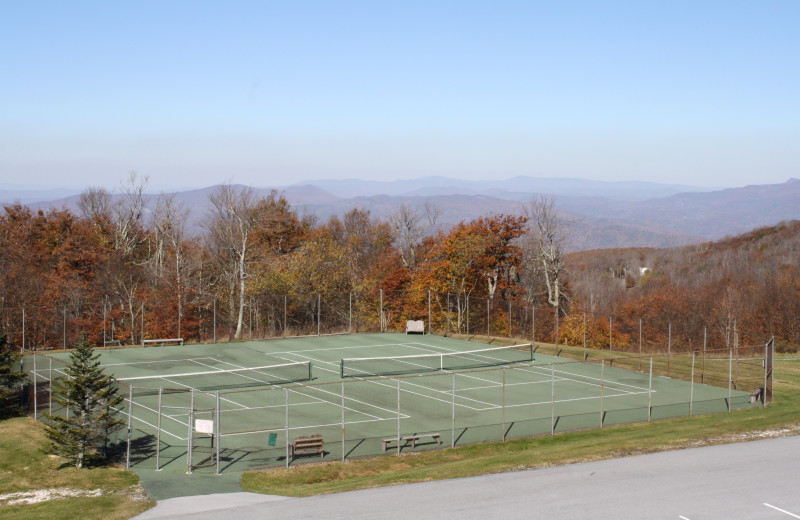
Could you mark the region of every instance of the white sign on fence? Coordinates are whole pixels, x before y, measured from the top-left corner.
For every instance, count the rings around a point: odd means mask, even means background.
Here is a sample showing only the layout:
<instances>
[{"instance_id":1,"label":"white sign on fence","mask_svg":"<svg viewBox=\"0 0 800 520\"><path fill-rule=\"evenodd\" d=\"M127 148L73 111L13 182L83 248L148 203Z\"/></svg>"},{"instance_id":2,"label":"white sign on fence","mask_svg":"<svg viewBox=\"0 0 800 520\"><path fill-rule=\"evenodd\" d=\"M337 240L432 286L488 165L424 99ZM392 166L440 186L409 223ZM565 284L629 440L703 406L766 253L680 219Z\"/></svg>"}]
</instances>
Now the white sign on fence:
<instances>
[{"instance_id":1,"label":"white sign on fence","mask_svg":"<svg viewBox=\"0 0 800 520\"><path fill-rule=\"evenodd\" d=\"M195 431L199 433L214 434L214 429L213 420L195 419Z\"/></svg>"}]
</instances>

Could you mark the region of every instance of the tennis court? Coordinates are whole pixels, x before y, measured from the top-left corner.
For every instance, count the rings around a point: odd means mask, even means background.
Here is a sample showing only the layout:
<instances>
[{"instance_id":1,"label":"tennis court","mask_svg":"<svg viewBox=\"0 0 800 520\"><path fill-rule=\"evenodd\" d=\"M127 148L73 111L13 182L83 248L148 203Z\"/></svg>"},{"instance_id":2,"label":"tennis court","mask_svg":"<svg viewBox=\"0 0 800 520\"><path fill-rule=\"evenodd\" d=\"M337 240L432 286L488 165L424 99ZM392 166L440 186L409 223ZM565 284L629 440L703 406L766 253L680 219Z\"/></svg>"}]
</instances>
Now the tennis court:
<instances>
[{"instance_id":1,"label":"tennis court","mask_svg":"<svg viewBox=\"0 0 800 520\"><path fill-rule=\"evenodd\" d=\"M749 393L682 381L595 363L581 362L539 354L528 344L499 348L445 337L396 334L367 334L300 338L234 343L137 348L101 351L101 364L120 381L120 393L127 397L119 412L127 427L109 437L108 447L119 451L133 469L144 470L222 472L431 449L685 415L726 411L751 406ZM37 411L60 413L46 393L50 382L62 372L66 353L36 357ZM291 456L289 448L301 436L323 439L321 448Z\"/></svg>"}]
</instances>

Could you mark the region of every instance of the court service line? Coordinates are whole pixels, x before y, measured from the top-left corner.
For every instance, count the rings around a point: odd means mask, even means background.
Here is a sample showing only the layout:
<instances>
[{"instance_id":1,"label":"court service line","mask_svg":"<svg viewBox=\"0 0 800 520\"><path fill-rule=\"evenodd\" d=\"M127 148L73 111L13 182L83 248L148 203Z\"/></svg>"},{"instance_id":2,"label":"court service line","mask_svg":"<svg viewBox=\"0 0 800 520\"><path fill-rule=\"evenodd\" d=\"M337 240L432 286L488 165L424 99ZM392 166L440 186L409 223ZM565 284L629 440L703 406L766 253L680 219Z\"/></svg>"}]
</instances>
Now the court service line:
<instances>
[{"instance_id":1,"label":"court service line","mask_svg":"<svg viewBox=\"0 0 800 520\"><path fill-rule=\"evenodd\" d=\"M184 358L174 359L156 360L142 361L119 363L112 363L99 365L102 367L107 367L129 365L137 365L157 363L176 362L182 361L189 362L194 362L198 359L209 359L209 357L202 357L198 358Z\"/></svg>"}]
</instances>

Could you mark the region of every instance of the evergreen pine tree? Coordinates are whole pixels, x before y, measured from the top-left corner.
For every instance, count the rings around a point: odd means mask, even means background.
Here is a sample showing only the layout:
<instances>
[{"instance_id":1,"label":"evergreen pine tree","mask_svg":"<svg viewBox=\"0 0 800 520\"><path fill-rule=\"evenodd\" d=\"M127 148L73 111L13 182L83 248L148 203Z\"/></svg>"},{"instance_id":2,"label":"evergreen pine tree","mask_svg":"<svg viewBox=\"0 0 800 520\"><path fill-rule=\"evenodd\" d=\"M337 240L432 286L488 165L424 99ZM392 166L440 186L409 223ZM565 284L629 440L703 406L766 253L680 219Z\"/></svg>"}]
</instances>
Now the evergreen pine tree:
<instances>
[{"instance_id":1,"label":"evergreen pine tree","mask_svg":"<svg viewBox=\"0 0 800 520\"><path fill-rule=\"evenodd\" d=\"M0 420L21 414L22 408L19 402L20 392L21 385L25 378L25 374L22 370L21 363L22 355L10 346L4 333L0 332Z\"/></svg>"},{"instance_id":2,"label":"evergreen pine tree","mask_svg":"<svg viewBox=\"0 0 800 520\"><path fill-rule=\"evenodd\" d=\"M85 333L82 333L76 346L70 357L70 362L65 371L67 376L55 380L52 384L52 399L69 410L68 417L47 415L50 423L46 430L54 452L71 460L78 469L84 465L86 454L102 446L108 433L120 427L122 422L114 417L114 407L122 403L123 397L117 394L117 389L111 377L105 374L100 366L99 356L88 343Z\"/></svg>"}]
</instances>

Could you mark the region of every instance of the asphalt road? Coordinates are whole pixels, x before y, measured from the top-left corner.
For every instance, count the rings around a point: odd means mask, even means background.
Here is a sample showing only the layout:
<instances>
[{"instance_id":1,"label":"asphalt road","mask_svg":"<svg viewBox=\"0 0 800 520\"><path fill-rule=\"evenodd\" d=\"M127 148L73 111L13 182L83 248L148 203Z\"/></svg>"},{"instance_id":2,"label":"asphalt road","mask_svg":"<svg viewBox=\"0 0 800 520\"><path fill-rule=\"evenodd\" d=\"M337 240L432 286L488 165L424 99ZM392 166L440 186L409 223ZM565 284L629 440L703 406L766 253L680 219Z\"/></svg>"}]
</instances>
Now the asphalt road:
<instances>
[{"instance_id":1,"label":"asphalt road","mask_svg":"<svg viewBox=\"0 0 800 520\"><path fill-rule=\"evenodd\" d=\"M168 518L200 520L311 519L431 519L442 520L471 518L490 519L637 519L723 520L738 519L789 520L800 516L800 436L795 436L725 445L690 449L544 469L519 471L487 476L413 484L297 499L242 493L177 498L163 501L154 509L139 516L137 520Z\"/></svg>"}]
</instances>

